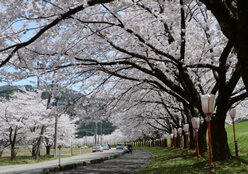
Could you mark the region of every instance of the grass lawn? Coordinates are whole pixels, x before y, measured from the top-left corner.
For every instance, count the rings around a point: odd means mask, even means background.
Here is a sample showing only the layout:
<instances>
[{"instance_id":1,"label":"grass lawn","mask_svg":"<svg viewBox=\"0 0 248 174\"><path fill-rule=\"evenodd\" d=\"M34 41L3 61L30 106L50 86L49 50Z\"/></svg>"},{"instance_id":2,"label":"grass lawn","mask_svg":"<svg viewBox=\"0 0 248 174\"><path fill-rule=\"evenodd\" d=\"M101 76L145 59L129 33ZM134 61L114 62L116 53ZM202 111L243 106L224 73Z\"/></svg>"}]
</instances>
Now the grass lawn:
<instances>
[{"instance_id":1,"label":"grass lawn","mask_svg":"<svg viewBox=\"0 0 248 174\"><path fill-rule=\"evenodd\" d=\"M178 148L176 149L168 147L169 148L153 147L140 147L146 150L152 152L156 157L152 162L143 169L138 172L140 174L200 174L204 174L209 173L209 159L207 154L205 158L201 156L200 163L197 162L197 156L195 150L190 150L188 155L185 150L182 151ZM239 159L235 159L223 161L213 162L216 174L248 174L248 122L243 122L241 123L235 124L236 132L236 138L238 142L238 146L240 153ZM231 125L226 128L228 137L228 141L231 152L234 157L235 155L234 141L233 134L233 129Z\"/></svg>"},{"instance_id":2,"label":"grass lawn","mask_svg":"<svg viewBox=\"0 0 248 174\"><path fill-rule=\"evenodd\" d=\"M248 121L244 122L243 122L235 124L235 133L238 146L238 150L240 151L240 155L239 158L246 160L248 160ZM230 125L226 128L228 139L228 141L229 147L233 156L235 156L234 136L233 131L233 127L234 126Z\"/></svg>"},{"instance_id":3,"label":"grass lawn","mask_svg":"<svg viewBox=\"0 0 248 174\"><path fill-rule=\"evenodd\" d=\"M175 149L174 148L148 147L143 147L141 148L153 153L156 157L152 162L143 169L138 172L138 174L185 174L202 174L209 173L209 159L201 157L199 164L197 160L196 152L191 149L188 155L185 150L181 151L179 148ZM244 174L248 173L248 162L242 159L232 159L232 160L213 162L215 169L216 173L236 174L244 173Z\"/></svg>"}]
</instances>

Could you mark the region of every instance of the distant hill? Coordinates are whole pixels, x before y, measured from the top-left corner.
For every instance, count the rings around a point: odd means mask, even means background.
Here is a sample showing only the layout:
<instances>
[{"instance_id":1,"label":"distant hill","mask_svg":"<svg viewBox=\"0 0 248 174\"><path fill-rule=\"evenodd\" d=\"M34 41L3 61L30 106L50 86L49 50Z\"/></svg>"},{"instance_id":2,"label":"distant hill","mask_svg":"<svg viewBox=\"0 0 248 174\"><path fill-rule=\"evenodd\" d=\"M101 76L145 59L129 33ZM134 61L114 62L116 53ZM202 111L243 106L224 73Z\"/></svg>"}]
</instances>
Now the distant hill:
<instances>
[{"instance_id":1,"label":"distant hill","mask_svg":"<svg viewBox=\"0 0 248 174\"><path fill-rule=\"evenodd\" d=\"M23 87L23 86L15 86L3 85L5 86L0 86L0 97L3 97L9 99L10 95L11 95L16 91L21 91L20 88ZM67 98L74 99L80 97L82 94L76 91L72 90L65 89L67 90L61 93L62 95L60 99L60 101L63 101L67 99ZM48 99L49 95L49 93L47 92L43 92L41 98L44 99ZM33 89L33 86L29 85L24 85L24 86L28 91L30 89Z\"/></svg>"},{"instance_id":2,"label":"distant hill","mask_svg":"<svg viewBox=\"0 0 248 174\"><path fill-rule=\"evenodd\" d=\"M83 138L85 136L93 136L95 133L96 126L95 122L92 122L88 124L81 123L77 122L76 124L78 124L77 132L76 134L76 138ZM102 124L102 130L101 129L100 123L97 123L97 134L100 135L102 131L102 135L103 134L106 135L108 134L111 134L116 128L113 124L107 121L103 121Z\"/></svg>"},{"instance_id":3,"label":"distant hill","mask_svg":"<svg viewBox=\"0 0 248 174\"><path fill-rule=\"evenodd\" d=\"M3 98L9 99L12 94L14 94L14 92L20 90L20 87L22 86L15 86L3 85L5 86L0 86L0 97L5 97ZM30 85L25 85L25 88L28 89L32 88L32 86Z\"/></svg>"},{"instance_id":4,"label":"distant hill","mask_svg":"<svg viewBox=\"0 0 248 174\"><path fill-rule=\"evenodd\" d=\"M76 91L68 89L62 92L61 91L61 96L59 100L59 104L63 105L65 102L69 101L72 103L70 107L69 107L67 111L72 117L74 114L74 109L75 99L77 99L79 97L84 97L86 96L82 96L82 94ZM94 134L95 124L94 122L88 123L90 124L85 124L77 122L76 124L78 125L77 133L77 137L80 137L92 135ZM14 94L15 91L21 91L21 89L20 88L24 86L10 86L6 85L4 86L0 86L0 97L2 97L8 99L10 98L12 94ZM104 120L102 126L102 133L106 135L107 134L111 134L116 128L114 125L106 120ZM43 92L41 98L44 99L48 99L49 95L49 93L47 92ZM106 101L104 100L97 100L91 99L94 101L91 103L103 103ZM25 87L28 91L29 90L34 88L30 85L25 85ZM100 133L99 126L98 128L98 134ZM55 105L55 103L51 104L54 105Z\"/></svg>"}]
</instances>

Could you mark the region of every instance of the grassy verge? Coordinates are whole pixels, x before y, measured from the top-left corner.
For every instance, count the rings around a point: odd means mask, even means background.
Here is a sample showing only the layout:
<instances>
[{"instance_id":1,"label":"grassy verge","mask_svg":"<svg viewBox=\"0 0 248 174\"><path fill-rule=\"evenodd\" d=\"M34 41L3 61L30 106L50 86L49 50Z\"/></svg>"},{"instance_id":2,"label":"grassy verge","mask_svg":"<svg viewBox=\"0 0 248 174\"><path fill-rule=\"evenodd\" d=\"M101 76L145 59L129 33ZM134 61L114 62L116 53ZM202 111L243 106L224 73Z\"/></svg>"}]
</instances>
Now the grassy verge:
<instances>
[{"instance_id":1,"label":"grassy verge","mask_svg":"<svg viewBox=\"0 0 248 174\"><path fill-rule=\"evenodd\" d=\"M138 172L140 174L187 174L204 174L209 173L209 162L208 155L201 157L199 164L197 161L197 156L195 150L190 150L188 155L185 150L181 151L180 149L155 147L143 147L141 148L153 153L156 157L152 162L143 169ZM213 162L216 174L248 174L248 122L244 122L236 124L235 125L236 139L238 142L238 146L240 153L239 159L234 159L223 161ZM233 129L232 124L226 128L228 137L228 141L229 147L233 156L235 156L234 140Z\"/></svg>"},{"instance_id":2,"label":"grassy verge","mask_svg":"<svg viewBox=\"0 0 248 174\"><path fill-rule=\"evenodd\" d=\"M238 145L238 150L240 151L240 155L239 158L241 159L248 160L248 122L243 122L235 124L235 132L236 138ZM233 126L231 125L227 126L226 128L228 139L228 141L229 147L233 156L235 156L234 136L233 131Z\"/></svg>"},{"instance_id":3,"label":"grassy verge","mask_svg":"<svg viewBox=\"0 0 248 174\"><path fill-rule=\"evenodd\" d=\"M156 157L152 162L143 169L138 172L140 174L185 174L202 174L209 173L209 160L210 159L201 157L201 159L199 163L198 164L197 159L195 151L191 150L190 150L188 155L185 150L181 151L180 149L167 148L155 147L142 147L142 149L152 152ZM240 159L233 159L231 160L214 162L215 172L216 173L224 174L224 173L228 174L241 173L248 173L248 162L244 160Z\"/></svg>"}]
</instances>

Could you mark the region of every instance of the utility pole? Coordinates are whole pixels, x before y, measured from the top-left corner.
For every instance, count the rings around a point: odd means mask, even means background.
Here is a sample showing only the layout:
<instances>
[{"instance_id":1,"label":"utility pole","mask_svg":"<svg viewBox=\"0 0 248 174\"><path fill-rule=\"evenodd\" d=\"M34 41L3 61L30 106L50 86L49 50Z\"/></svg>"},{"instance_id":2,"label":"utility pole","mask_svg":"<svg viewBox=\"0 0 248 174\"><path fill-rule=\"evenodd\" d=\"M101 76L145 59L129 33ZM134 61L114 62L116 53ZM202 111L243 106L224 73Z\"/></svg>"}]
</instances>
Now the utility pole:
<instances>
[{"instance_id":1,"label":"utility pole","mask_svg":"<svg viewBox=\"0 0 248 174\"><path fill-rule=\"evenodd\" d=\"M72 135L71 137L71 155L73 155L73 148L72 139Z\"/></svg>"},{"instance_id":2,"label":"utility pole","mask_svg":"<svg viewBox=\"0 0 248 174\"><path fill-rule=\"evenodd\" d=\"M86 146L87 144L87 131L86 131L85 144Z\"/></svg>"},{"instance_id":3,"label":"utility pole","mask_svg":"<svg viewBox=\"0 0 248 174\"><path fill-rule=\"evenodd\" d=\"M55 135L54 139L55 137L54 142L54 157L57 157L57 141L58 133L57 135L58 123L58 115L57 111L58 101L58 97L56 97L56 101L55 116Z\"/></svg>"},{"instance_id":4,"label":"utility pole","mask_svg":"<svg viewBox=\"0 0 248 174\"><path fill-rule=\"evenodd\" d=\"M95 144L97 144L97 121L95 121Z\"/></svg>"},{"instance_id":5,"label":"utility pole","mask_svg":"<svg viewBox=\"0 0 248 174\"><path fill-rule=\"evenodd\" d=\"M42 141L43 136L45 128L44 124L43 126L42 124L40 136L37 143L37 147L35 156L35 160L38 160L40 152L41 141ZM42 65L41 63L40 65L38 61L37 65L38 69L37 84L37 89L39 89L39 85L40 81L39 76L39 68L43 66ZM50 100L49 99L47 105L49 105ZM49 96L50 98L50 95Z\"/></svg>"},{"instance_id":6,"label":"utility pole","mask_svg":"<svg viewBox=\"0 0 248 174\"><path fill-rule=\"evenodd\" d=\"M101 133L100 131L101 136L100 143L102 146L102 122L100 122L100 129Z\"/></svg>"}]
</instances>

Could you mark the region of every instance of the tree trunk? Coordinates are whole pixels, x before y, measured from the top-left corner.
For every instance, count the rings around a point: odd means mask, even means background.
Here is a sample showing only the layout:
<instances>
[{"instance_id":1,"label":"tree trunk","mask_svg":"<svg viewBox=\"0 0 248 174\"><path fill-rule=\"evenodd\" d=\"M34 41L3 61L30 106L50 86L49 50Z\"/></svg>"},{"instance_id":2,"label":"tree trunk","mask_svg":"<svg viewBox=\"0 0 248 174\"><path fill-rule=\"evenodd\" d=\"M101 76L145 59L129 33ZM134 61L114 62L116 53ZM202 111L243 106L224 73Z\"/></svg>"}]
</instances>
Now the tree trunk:
<instances>
[{"instance_id":1,"label":"tree trunk","mask_svg":"<svg viewBox=\"0 0 248 174\"><path fill-rule=\"evenodd\" d=\"M15 143L12 143L11 146L11 160L17 159L16 158L15 145Z\"/></svg>"},{"instance_id":2,"label":"tree trunk","mask_svg":"<svg viewBox=\"0 0 248 174\"><path fill-rule=\"evenodd\" d=\"M195 149L196 147L195 139L194 134L194 133L193 129L192 124L189 124L189 138L190 140L189 145L189 149Z\"/></svg>"},{"instance_id":3,"label":"tree trunk","mask_svg":"<svg viewBox=\"0 0 248 174\"><path fill-rule=\"evenodd\" d=\"M4 150L2 150L4 149L0 150L0 158L1 158Z\"/></svg>"},{"instance_id":4,"label":"tree trunk","mask_svg":"<svg viewBox=\"0 0 248 174\"><path fill-rule=\"evenodd\" d=\"M36 147L38 147L36 149L35 160L38 160L38 158L40 154L40 150L41 142L45 127L46 126L42 125L40 136L39 136Z\"/></svg>"},{"instance_id":5,"label":"tree trunk","mask_svg":"<svg viewBox=\"0 0 248 174\"><path fill-rule=\"evenodd\" d=\"M179 148L180 148L180 135L178 133L176 140L176 147Z\"/></svg>"},{"instance_id":6,"label":"tree trunk","mask_svg":"<svg viewBox=\"0 0 248 174\"><path fill-rule=\"evenodd\" d=\"M34 157L36 153L36 146L34 144L32 147L32 157Z\"/></svg>"},{"instance_id":7,"label":"tree trunk","mask_svg":"<svg viewBox=\"0 0 248 174\"><path fill-rule=\"evenodd\" d=\"M50 155L51 146L49 145L50 146L46 146L46 155Z\"/></svg>"},{"instance_id":8,"label":"tree trunk","mask_svg":"<svg viewBox=\"0 0 248 174\"><path fill-rule=\"evenodd\" d=\"M213 161L218 161L222 160L231 159L232 158L229 147L227 141L227 134L225 129L225 125L224 123L220 123L216 121L211 122L211 131L212 147L213 157Z\"/></svg>"},{"instance_id":9,"label":"tree trunk","mask_svg":"<svg viewBox=\"0 0 248 174\"><path fill-rule=\"evenodd\" d=\"M16 158L16 154L15 147L16 141L17 131L18 127L16 125L14 132L12 127L11 129L10 127L9 131L10 131L9 137L11 150L11 160L14 160Z\"/></svg>"},{"instance_id":10,"label":"tree trunk","mask_svg":"<svg viewBox=\"0 0 248 174\"><path fill-rule=\"evenodd\" d=\"M248 31L248 10L247 12L248 1L246 0L239 0L238 3L238 14L239 18L238 23L238 47L238 56L239 64L242 76L242 78L246 88L247 93L248 91Z\"/></svg>"},{"instance_id":11,"label":"tree trunk","mask_svg":"<svg viewBox=\"0 0 248 174\"><path fill-rule=\"evenodd\" d=\"M168 143L166 138L165 140L164 138L164 147L168 147L168 144L166 143Z\"/></svg>"},{"instance_id":12,"label":"tree trunk","mask_svg":"<svg viewBox=\"0 0 248 174\"><path fill-rule=\"evenodd\" d=\"M199 153L203 155L203 154L207 152L207 146L206 135L207 127L207 123L205 120L202 125L201 123L201 125L199 129L198 135L199 149Z\"/></svg>"}]
</instances>

